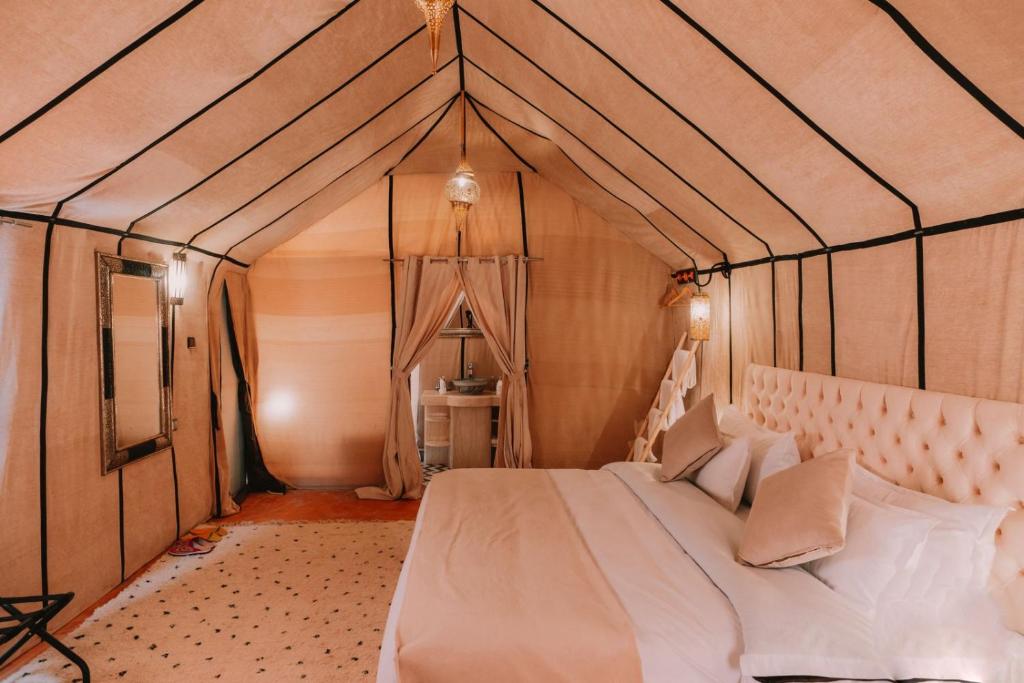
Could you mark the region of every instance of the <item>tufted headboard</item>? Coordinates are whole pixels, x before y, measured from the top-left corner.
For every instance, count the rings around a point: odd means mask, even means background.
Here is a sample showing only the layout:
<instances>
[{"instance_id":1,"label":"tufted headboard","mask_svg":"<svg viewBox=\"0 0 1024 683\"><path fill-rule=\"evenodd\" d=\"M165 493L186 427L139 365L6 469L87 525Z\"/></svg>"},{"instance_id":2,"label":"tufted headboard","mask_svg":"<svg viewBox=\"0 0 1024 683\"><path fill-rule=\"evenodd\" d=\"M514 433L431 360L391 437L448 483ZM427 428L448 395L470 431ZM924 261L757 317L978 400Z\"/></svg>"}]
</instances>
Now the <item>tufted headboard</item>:
<instances>
[{"instance_id":1,"label":"tufted headboard","mask_svg":"<svg viewBox=\"0 0 1024 683\"><path fill-rule=\"evenodd\" d=\"M868 382L750 364L745 371L741 402L742 410L756 422L774 430L795 432L804 459L843 448L856 449L861 464L883 477L905 487L956 502L1014 507L997 532L997 555L993 569L992 586L1012 628L1024 633L1024 405Z\"/></svg>"}]
</instances>

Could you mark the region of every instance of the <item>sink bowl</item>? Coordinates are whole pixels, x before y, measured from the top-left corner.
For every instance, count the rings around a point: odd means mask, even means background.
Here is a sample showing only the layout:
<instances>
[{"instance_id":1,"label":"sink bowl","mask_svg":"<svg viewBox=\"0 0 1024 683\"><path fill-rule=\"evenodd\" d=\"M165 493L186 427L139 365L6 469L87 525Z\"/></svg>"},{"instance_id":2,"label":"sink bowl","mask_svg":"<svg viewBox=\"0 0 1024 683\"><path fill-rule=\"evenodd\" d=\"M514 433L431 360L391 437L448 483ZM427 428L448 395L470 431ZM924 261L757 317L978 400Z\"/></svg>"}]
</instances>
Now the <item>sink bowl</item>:
<instances>
[{"instance_id":1,"label":"sink bowl","mask_svg":"<svg viewBox=\"0 0 1024 683\"><path fill-rule=\"evenodd\" d=\"M459 393L464 394L479 394L483 392L490 382L490 378L468 378L464 379L458 379L452 380L452 383Z\"/></svg>"}]
</instances>

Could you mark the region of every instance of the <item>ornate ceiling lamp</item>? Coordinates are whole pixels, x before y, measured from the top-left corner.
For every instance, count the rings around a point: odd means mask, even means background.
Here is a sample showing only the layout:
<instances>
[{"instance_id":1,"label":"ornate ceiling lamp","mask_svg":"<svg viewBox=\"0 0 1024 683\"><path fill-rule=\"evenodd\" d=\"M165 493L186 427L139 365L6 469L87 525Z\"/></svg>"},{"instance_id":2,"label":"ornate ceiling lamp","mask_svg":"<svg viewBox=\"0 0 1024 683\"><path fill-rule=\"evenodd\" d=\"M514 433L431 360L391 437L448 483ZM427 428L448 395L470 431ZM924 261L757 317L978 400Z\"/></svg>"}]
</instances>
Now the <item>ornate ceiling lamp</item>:
<instances>
[{"instance_id":1,"label":"ornate ceiling lamp","mask_svg":"<svg viewBox=\"0 0 1024 683\"><path fill-rule=\"evenodd\" d=\"M456 230L460 233L464 231L467 223L469 209L480 199L480 188L474 177L474 173L466 158L466 123L465 94L461 93L461 115L460 119L461 137L461 158L453 176L449 179L445 186L446 195L451 204L455 216Z\"/></svg>"},{"instance_id":2,"label":"ornate ceiling lamp","mask_svg":"<svg viewBox=\"0 0 1024 683\"><path fill-rule=\"evenodd\" d=\"M456 0L415 0L416 4L424 15L428 32L433 71L436 75L440 44L441 30L444 19Z\"/></svg>"}]
</instances>

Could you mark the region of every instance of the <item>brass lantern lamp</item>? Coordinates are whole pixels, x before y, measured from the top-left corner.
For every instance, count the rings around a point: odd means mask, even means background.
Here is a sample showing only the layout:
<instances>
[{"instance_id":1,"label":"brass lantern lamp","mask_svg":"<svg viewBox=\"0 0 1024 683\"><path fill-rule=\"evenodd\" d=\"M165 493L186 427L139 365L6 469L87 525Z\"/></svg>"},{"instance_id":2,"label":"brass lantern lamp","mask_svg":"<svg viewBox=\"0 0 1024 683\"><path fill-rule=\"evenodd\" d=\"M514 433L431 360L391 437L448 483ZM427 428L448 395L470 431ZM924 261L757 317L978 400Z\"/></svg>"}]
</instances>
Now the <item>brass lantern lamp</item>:
<instances>
[{"instance_id":1,"label":"brass lantern lamp","mask_svg":"<svg viewBox=\"0 0 1024 683\"><path fill-rule=\"evenodd\" d=\"M453 175L447 182L445 186L446 197L451 204L455 218L456 231L462 233L465 229L467 224L469 211L480 198L480 187L475 179L473 170L466 158L466 130L465 93L461 94L461 159Z\"/></svg>"}]
</instances>

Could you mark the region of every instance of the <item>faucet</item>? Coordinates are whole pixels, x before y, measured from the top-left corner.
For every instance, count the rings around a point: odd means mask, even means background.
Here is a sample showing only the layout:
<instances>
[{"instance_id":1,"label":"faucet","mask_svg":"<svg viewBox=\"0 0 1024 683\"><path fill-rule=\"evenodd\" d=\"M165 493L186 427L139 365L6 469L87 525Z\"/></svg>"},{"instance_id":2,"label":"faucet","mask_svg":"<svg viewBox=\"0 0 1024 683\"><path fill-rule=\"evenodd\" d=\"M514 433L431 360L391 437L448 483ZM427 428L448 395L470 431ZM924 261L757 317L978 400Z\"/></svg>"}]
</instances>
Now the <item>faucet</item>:
<instances>
[{"instance_id":1,"label":"faucet","mask_svg":"<svg viewBox=\"0 0 1024 683\"><path fill-rule=\"evenodd\" d=\"M474 376L474 366L473 362L469 362L468 365L467 374L467 378L471 380Z\"/></svg>"}]
</instances>

